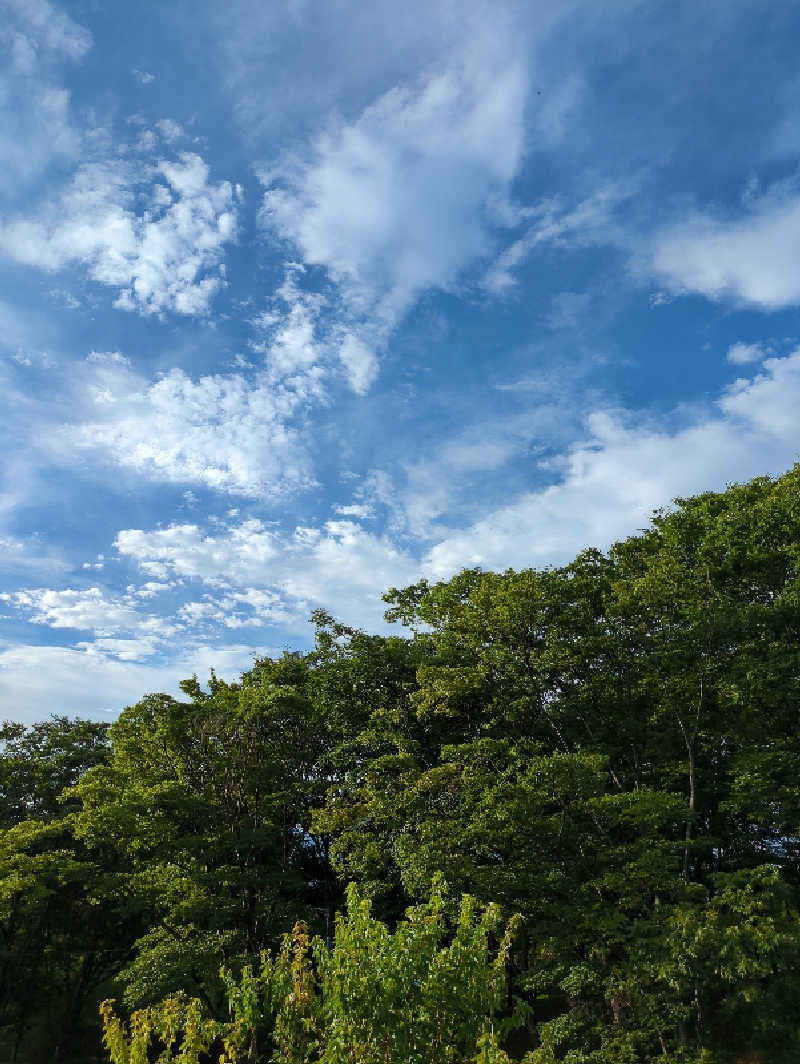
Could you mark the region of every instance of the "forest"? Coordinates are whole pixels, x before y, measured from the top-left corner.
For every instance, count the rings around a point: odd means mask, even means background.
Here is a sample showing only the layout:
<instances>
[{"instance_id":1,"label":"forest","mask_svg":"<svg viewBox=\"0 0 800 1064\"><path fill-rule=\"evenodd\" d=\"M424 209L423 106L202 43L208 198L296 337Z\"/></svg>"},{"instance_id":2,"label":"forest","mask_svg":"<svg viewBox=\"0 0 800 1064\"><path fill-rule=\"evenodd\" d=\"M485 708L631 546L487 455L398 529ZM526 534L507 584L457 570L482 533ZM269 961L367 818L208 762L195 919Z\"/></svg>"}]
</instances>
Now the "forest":
<instances>
[{"instance_id":1,"label":"forest","mask_svg":"<svg viewBox=\"0 0 800 1064\"><path fill-rule=\"evenodd\" d=\"M785 474L677 501L654 515L647 528L604 551L587 549L565 566L498 573L467 569L449 580L387 591L387 615L399 634L368 634L317 611L314 649L256 661L237 681L186 679L182 699L149 693L109 725L55 715L31 726L5 722L0 738L0 1061L24 1064L203 1062L310 1064L640 1064L797 1064L800 1050L800 464Z\"/></svg>"}]
</instances>

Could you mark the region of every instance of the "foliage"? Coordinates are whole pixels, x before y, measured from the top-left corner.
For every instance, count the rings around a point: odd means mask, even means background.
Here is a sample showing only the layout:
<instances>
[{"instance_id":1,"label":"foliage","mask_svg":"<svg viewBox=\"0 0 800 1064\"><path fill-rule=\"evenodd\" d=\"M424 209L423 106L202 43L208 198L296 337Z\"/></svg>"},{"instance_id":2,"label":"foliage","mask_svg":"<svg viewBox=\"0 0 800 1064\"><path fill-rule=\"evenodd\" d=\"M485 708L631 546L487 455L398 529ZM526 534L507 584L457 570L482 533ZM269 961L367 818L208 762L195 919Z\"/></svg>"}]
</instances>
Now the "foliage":
<instances>
[{"instance_id":1,"label":"foliage","mask_svg":"<svg viewBox=\"0 0 800 1064\"><path fill-rule=\"evenodd\" d=\"M223 990L217 973L221 963L251 962L297 918L325 921L317 901L325 894L327 865L309 833L311 805L320 801L320 784L315 780L314 751L320 746L314 708L303 691L307 667L301 658L289 655L277 662L262 661L237 684L227 684L212 675L209 692L193 680L182 685L192 701L182 703L163 695L149 696L123 712L111 729L112 753L107 764L87 773L70 794L82 804L74 822L77 835L91 845L104 844L113 847L125 892L139 908L147 931L133 943L131 960L121 973L128 1006L145 1004L182 988L202 997L213 1012L222 1008Z\"/></svg>"},{"instance_id":2,"label":"foliage","mask_svg":"<svg viewBox=\"0 0 800 1064\"><path fill-rule=\"evenodd\" d=\"M0 1043L11 1057L31 1041L44 1023L51 1037L50 1057L57 1062L75 1037L77 1020L94 988L119 967L121 957L112 927L119 927L102 866L72 835L69 803L62 803L58 797L85 772L102 762L107 754L107 725L55 717L30 727L7 722L0 729L0 787L2 791L0 843Z\"/></svg>"},{"instance_id":3,"label":"foliage","mask_svg":"<svg viewBox=\"0 0 800 1064\"><path fill-rule=\"evenodd\" d=\"M199 1064L206 1054L220 1049L220 1063L270 1061L288 1064L459 1064L503 1061L492 1019L501 1006L506 982L506 968L516 921L511 921L494 952L489 944L501 931L500 911L493 905L480 912L472 898L463 897L452 931L448 926L443 883L438 879L427 904L410 909L393 933L371 915L370 902L350 887L345 913L337 917L334 946L329 949L320 938L310 940L303 924L297 924L275 957L265 952L256 973L248 965L239 980L224 972L231 1020L220 1024L204 1016L201 1002L176 995L155 1007L134 1013L126 1027L108 1002L103 1004L104 1042L113 1064L138 1064L147 1060L151 1046L160 1051L157 1061Z\"/></svg>"},{"instance_id":4,"label":"foliage","mask_svg":"<svg viewBox=\"0 0 800 1064\"><path fill-rule=\"evenodd\" d=\"M424 634L433 651L420 667L388 749L354 762L315 817L315 828L334 834L333 856L342 874L362 878L388 892L398 878L413 898L441 868L458 888L518 909L525 915L531 944L519 985L534 1010L536 1060L585 1061L735 1059L740 1052L787 1063L796 1058L794 1019L769 1002L791 999L798 956L789 928L798 910L797 736L800 650L800 468L775 481L767 479L686 500L655 516L651 528L603 553L588 550L565 568L500 574L467 571L447 581L389 592L389 616ZM759 882L764 912L782 912L764 931L782 944L769 951L769 976L749 983L755 947L750 939L711 933L725 878L739 873ZM695 919L708 952L701 972L677 946L676 931ZM377 848L388 868L381 885L366 859ZM744 1008L744 986L755 1004Z\"/></svg>"},{"instance_id":5,"label":"foliage","mask_svg":"<svg viewBox=\"0 0 800 1064\"><path fill-rule=\"evenodd\" d=\"M10 721L0 723L0 830L26 819L51 820L63 816L65 809L60 797L65 789L75 784L84 772L105 760L108 752L108 724L54 716L49 720L28 726Z\"/></svg>"},{"instance_id":6,"label":"foliage","mask_svg":"<svg viewBox=\"0 0 800 1064\"><path fill-rule=\"evenodd\" d=\"M105 980L133 1025L107 1011L106 1038L113 1053L133 1052L139 1028L171 1058L215 1041L213 1053L286 1060L392 1059L388 1019L408 1060L439 1051L428 975L442 987L461 931L449 925L437 883L443 873L454 892L476 898L464 941L467 954L495 935L481 924L487 913L521 913L522 923L505 963L512 986L499 1014L483 958L483 984L456 979L470 1010L446 1013L463 1060L566 1064L793 1064L800 1056L794 1004L800 995L800 471L677 501L638 535L557 568L500 573L466 570L451 579L389 591L387 617L406 626L404 635L372 635L317 612L313 651L257 661L236 683L186 681L184 702L155 693L123 711L111 728L57 718L31 728L8 724L0 733L0 1054L45 1031L41 1059L58 1059L88 1016ZM522 1024L483 1029L480 1017L514 1012ZM359 885L345 917L343 883Z\"/></svg>"}]
</instances>

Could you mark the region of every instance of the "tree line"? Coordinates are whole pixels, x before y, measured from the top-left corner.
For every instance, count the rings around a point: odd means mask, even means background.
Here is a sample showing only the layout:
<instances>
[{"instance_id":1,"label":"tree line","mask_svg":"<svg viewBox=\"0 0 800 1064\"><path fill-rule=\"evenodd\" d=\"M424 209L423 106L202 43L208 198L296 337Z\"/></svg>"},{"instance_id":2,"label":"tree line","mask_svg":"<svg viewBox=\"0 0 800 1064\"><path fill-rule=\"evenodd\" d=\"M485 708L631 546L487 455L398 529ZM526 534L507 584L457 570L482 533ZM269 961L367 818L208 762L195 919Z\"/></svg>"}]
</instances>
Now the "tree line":
<instances>
[{"instance_id":1,"label":"tree line","mask_svg":"<svg viewBox=\"0 0 800 1064\"><path fill-rule=\"evenodd\" d=\"M642 531L605 551L585 550L566 566L499 573L476 570L386 593L387 618L404 626L401 635L369 635L317 611L314 650L258 660L237 682L187 680L182 700L156 693L125 709L111 726L59 717L28 727L6 722L0 741L0 1059L23 1062L205 1060L310 1062L521 1061L531 1064L790 1064L800 1059L800 732L800 465L785 474L674 502Z\"/></svg>"}]
</instances>

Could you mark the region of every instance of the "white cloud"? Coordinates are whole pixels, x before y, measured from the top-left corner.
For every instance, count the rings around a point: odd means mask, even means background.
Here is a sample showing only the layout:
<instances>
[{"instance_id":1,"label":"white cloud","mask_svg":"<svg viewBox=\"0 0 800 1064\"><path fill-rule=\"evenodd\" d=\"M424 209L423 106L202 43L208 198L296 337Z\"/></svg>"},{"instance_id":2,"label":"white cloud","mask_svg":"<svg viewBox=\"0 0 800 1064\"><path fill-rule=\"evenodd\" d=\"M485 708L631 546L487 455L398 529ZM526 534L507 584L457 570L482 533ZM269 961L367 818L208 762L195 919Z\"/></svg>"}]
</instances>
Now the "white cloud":
<instances>
[{"instance_id":1,"label":"white cloud","mask_svg":"<svg viewBox=\"0 0 800 1064\"><path fill-rule=\"evenodd\" d=\"M222 611L218 605L209 599L208 601L190 601L181 606L178 612L180 619L190 626L194 626L203 622L215 619L223 620Z\"/></svg>"},{"instance_id":2,"label":"white cloud","mask_svg":"<svg viewBox=\"0 0 800 1064\"><path fill-rule=\"evenodd\" d=\"M416 563L387 537L371 534L353 520L329 520L321 528L300 526L286 536L252 519L206 535L195 525L176 525L152 531L129 529L119 532L114 546L148 575L194 579L219 589L214 596L186 604L180 618L196 624L213 620L237 628L241 622L252 623L252 616L236 610L246 606L263 620L285 624L295 631L303 630L310 611L320 605L335 609L338 615L354 623L379 626L383 608L379 597L389 585L409 583L419 575Z\"/></svg>"},{"instance_id":3,"label":"white cloud","mask_svg":"<svg viewBox=\"0 0 800 1064\"><path fill-rule=\"evenodd\" d=\"M95 355L85 383L92 407L84 422L69 429L65 436L80 447L92 448L118 464L158 481L198 484L211 489L255 497L270 497L302 489L312 483L309 460L302 433L290 423L316 394L317 382L315 375L296 376L286 383L273 383L263 376L254 380L238 374L206 376L193 379L177 368L150 383L126 367L124 356L114 353L108 356ZM189 496L187 506L197 501Z\"/></svg>"},{"instance_id":4,"label":"white cloud","mask_svg":"<svg viewBox=\"0 0 800 1064\"><path fill-rule=\"evenodd\" d=\"M131 593L140 598L147 599L152 598L173 587L169 582L148 581L137 588L133 586L127 589Z\"/></svg>"},{"instance_id":5,"label":"white cloud","mask_svg":"<svg viewBox=\"0 0 800 1064\"><path fill-rule=\"evenodd\" d=\"M742 342L737 342L729 346L726 357L729 362L736 365L742 365L759 362L766 358L769 353L761 344L750 344Z\"/></svg>"},{"instance_id":6,"label":"white cloud","mask_svg":"<svg viewBox=\"0 0 800 1064\"><path fill-rule=\"evenodd\" d=\"M99 655L121 661L142 661L152 657L157 648L158 640L155 635L135 638L101 637L88 642L80 642L76 644L76 649L85 651L91 655Z\"/></svg>"},{"instance_id":7,"label":"white cloud","mask_svg":"<svg viewBox=\"0 0 800 1064\"><path fill-rule=\"evenodd\" d=\"M490 197L505 192L521 161L526 80L521 64L513 61L503 70L456 69L432 78L416 91L396 89L385 94L353 123L333 129L316 142L310 160L287 162L284 169L262 175L269 187L265 197L264 220L297 246L306 262L326 267L333 279L343 284L349 304L357 308L376 308L393 321L425 287L452 285L459 269L491 247L482 214Z\"/></svg>"},{"instance_id":8,"label":"white cloud","mask_svg":"<svg viewBox=\"0 0 800 1064\"><path fill-rule=\"evenodd\" d=\"M72 630L90 633L91 639L75 643L76 647L89 653L129 661L148 659L163 652L167 640L174 642L184 626L179 618L172 620L166 616L141 612L141 600L151 598L168 585L149 582L141 588L129 587L123 595L108 592L99 587L54 589L50 588L28 588L0 594L0 599L30 623L56 630Z\"/></svg>"},{"instance_id":9,"label":"white cloud","mask_svg":"<svg viewBox=\"0 0 800 1064\"><path fill-rule=\"evenodd\" d=\"M130 359L119 351L105 352L91 351L85 360L90 364L107 365L114 365L127 367L131 367L132 364Z\"/></svg>"},{"instance_id":10,"label":"white cloud","mask_svg":"<svg viewBox=\"0 0 800 1064\"><path fill-rule=\"evenodd\" d=\"M23 590L1 596L27 616L31 622L53 628L68 628L106 633L134 627L140 622L140 615L124 600L108 598L97 586L84 589L71 589L57 590L41 588Z\"/></svg>"},{"instance_id":11,"label":"white cloud","mask_svg":"<svg viewBox=\"0 0 800 1064\"><path fill-rule=\"evenodd\" d=\"M279 598L274 592L256 588L248 588L241 591L237 591L227 598L229 601L236 604L240 604L248 606L255 611L269 611L275 607L279 602Z\"/></svg>"},{"instance_id":12,"label":"white cloud","mask_svg":"<svg viewBox=\"0 0 800 1064\"><path fill-rule=\"evenodd\" d=\"M137 702L145 693L158 691L182 698L177 682L194 674L204 681L212 667L221 678L233 679L253 664L254 651L251 645L194 646L178 653L167 664L141 664L126 657L126 652L136 653L134 645L127 648L121 640L96 642L81 649L52 646L21 645L0 649L0 703L14 708L15 719L30 722L43 719L53 712L108 719L114 716L125 706ZM264 647L261 652L276 652L271 648Z\"/></svg>"},{"instance_id":13,"label":"white cloud","mask_svg":"<svg viewBox=\"0 0 800 1064\"><path fill-rule=\"evenodd\" d=\"M156 127L159 131L162 137L168 142L173 142L183 136L183 129L179 124L169 119L163 119L156 122Z\"/></svg>"},{"instance_id":14,"label":"white cloud","mask_svg":"<svg viewBox=\"0 0 800 1064\"><path fill-rule=\"evenodd\" d=\"M287 544L279 571L278 590L304 613L319 605L330 606L346 619L354 619L357 624L377 625L384 609L379 596L391 585L411 583L419 574L418 564L386 536L370 533L354 520L327 521L321 529L296 529L292 538Z\"/></svg>"},{"instance_id":15,"label":"white cloud","mask_svg":"<svg viewBox=\"0 0 800 1064\"><path fill-rule=\"evenodd\" d=\"M280 164L260 174L266 189L261 216L264 224L286 241L305 264L323 267L337 288L339 302L333 311L338 333L338 354L352 389L360 395L368 390L378 371L376 354L402 315L426 288L453 289L462 271L491 251L495 204L505 199L522 160L527 76L525 63L515 49L494 51L487 45L486 53L463 54L450 68L421 82L416 88L395 88L383 94L354 121L335 124L315 140L305 155L286 156Z\"/></svg>"},{"instance_id":16,"label":"white cloud","mask_svg":"<svg viewBox=\"0 0 800 1064\"><path fill-rule=\"evenodd\" d=\"M0 190L11 200L17 198L51 163L77 157L83 140L70 117L70 96L60 83L59 68L62 62L78 62L92 45L92 37L86 30L45 0L5 0L0 18L0 157L3 161L0 171Z\"/></svg>"},{"instance_id":17,"label":"white cloud","mask_svg":"<svg viewBox=\"0 0 800 1064\"><path fill-rule=\"evenodd\" d=\"M428 472L450 470L456 486L452 495L432 498L430 513L415 512L415 491L397 505L410 505L405 524L417 524L431 546L423 559L414 558L393 535L368 532L359 521L369 516L365 500L343 508L339 518L286 532L255 519L242 520L235 514L205 530L196 524L119 531L115 544L120 557L136 566L151 579L119 599L99 591L25 592L15 603L41 624L91 627L99 636L84 649L108 660L131 662L158 650L165 634L214 638L226 630L279 625L284 632L305 633L307 616L317 606L326 607L348 622L372 629L381 628L381 593L389 587L406 585L422 576L445 577L469 564L498 569L565 562L589 544L603 547L645 525L652 511L673 496L723 488L725 483L768 471L779 473L792 464L798 453L797 409L800 404L800 351L783 358L768 358L755 378L741 380L723 392L712 409L676 412L671 418L647 421L619 411L597 410L587 418L585 436L541 468L554 479L548 486L517 495L511 502L481 516L462 532L443 532L431 519L463 509L463 494L479 472L501 469L520 444L480 448L468 436L451 441ZM185 597L174 618L125 615L152 594L180 587ZM426 493L423 467L414 475Z\"/></svg>"},{"instance_id":18,"label":"white cloud","mask_svg":"<svg viewBox=\"0 0 800 1064\"><path fill-rule=\"evenodd\" d=\"M741 380L723 393L712 410L680 428L634 420L630 415L599 411L588 417L586 439L575 444L552 469L561 475L549 486L521 495L514 502L482 517L469 528L446 537L432 547L425 561L426 570L436 576L446 576L462 567L476 565L498 569L565 562L586 546L604 547L646 525L652 511L673 497L724 488L726 484L768 472L777 474L790 467L800 454L797 410L800 406L800 351L787 357L768 359L754 380Z\"/></svg>"},{"instance_id":19,"label":"white cloud","mask_svg":"<svg viewBox=\"0 0 800 1064\"><path fill-rule=\"evenodd\" d=\"M781 183L761 196L752 196L735 212L694 211L686 219L666 228L656 237L650 261L644 267L673 292L699 294L713 300L729 300L770 311L800 305L800 259L796 253L800 235L800 197L794 184Z\"/></svg>"},{"instance_id":20,"label":"white cloud","mask_svg":"<svg viewBox=\"0 0 800 1064\"><path fill-rule=\"evenodd\" d=\"M298 284L298 277L304 270L296 264L289 264L283 281L275 293L274 303L277 309L260 313L251 323L265 338L261 340L252 342L250 346L255 353L263 354L271 376L277 379L308 370L312 367L326 361L328 357L327 347L316 335L318 321L325 302L319 294L303 292Z\"/></svg>"},{"instance_id":21,"label":"white cloud","mask_svg":"<svg viewBox=\"0 0 800 1064\"><path fill-rule=\"evenodd\" d=\"M269 581L271 570L270 563L277 553L275 534L258 520L251 518L221 535L204 535L198 526L192 524L176 525L150 532L134 529L121 530L114 543L121 555L132 558L145 572L158 578L170 576L195 578L213 583L227 580L244 584Z\"/></svg>"},{"instance_id":22,"label":"white cloud","mask_svg":"<svg viewBox=\"0 0 800 1064\"><path fill-rule=\"evenodd\" d=\"M378 361L374 351L355 335L348 333L344 338L339 348L339 359L344 367L351 388L356 394L363 395L367 393L378 374L379 368Z\"/></svg>"},{"instance_id":23,"label":"white cloud","mask_svg":"<svg viewBox=\"0 0 800 1064\"><path fill-rule=\"evenodd\" d=\"M209 183L209 168L197 154L182 153L177 161L161 161L154 170L138 171L119 162L83 165L57 199L44 203L34 215L17 215L0 226L0 236L5 254L18 263L52 271L77 263L85 264L93 280L119 290L116 306L149 314L170 310L187 315L206 313L211 299L224 283L219 272L225 245L236 238L237 193L228 182ZM148 190L150 203L144 211L137 213L133 192L144 187Z\"/></svg>"},{"instance_id":24,"label":"white cloud","mask_svg":"<svg viewBox=\"0 0 800 1064\"><path fill-rule=\"evenodd\" d=\"M299 282L307 270L301 265L293 262L286 265L284 280L275 292L270 310L263 311L250 321L260 339L251 341L249 346L254 353L263 355L269 377L278 380L298 373L307 375L315 371L321 383L322 376L343 374L351 390L362 396L368 391L378 372L378 360L374 350L353 329L337 323L336 312L328 298L317 292L303 290Z\"/></svg>"},{"instance_id":25,"label":"white cloud","mask_svg":"<svg viewBox=\"0 0 800 1064\"><path fill-rule=\"evenodd\" d=\"M344 517L351 517L358 520L364 520L374 517L374 512L371 506L367 504L356 503L348 505L337 505L335 508L336 513Z\"/></svg>"},{"instance_id":26,"label":"white cloud","mask_svg":"<svg viewBox=\"0 0 800 1064\"><path fill-rule=\"evenodd\" d=\"M800 431L798 424L797 411L800 407L800 350L786 357L766 359L759 374L751 380L742 377L724 393L717 403L732 431L740 430L748 433L754 449L761 450L762 455L755 454L744 468L749 471L755 468L752 460L756 459L755 472L741 472L738 477L753 475L758 471L758 457L764 470L776 470L776 456L770 455L768 449L776 448L786 458L779 462L779 469L785 467L800 456Z\"/></svg>"},{"instance_id":27,"label":"white cloud","mask_svg":"<svg viewBox=\"0 0 800 1064\"><path fill-rule=\"evenodd\" d=\"M266 623L273 625L280 624L296 626L297 618L293 612L287 609L276 592L260 588L245 588L222 595L205 594L203 601L189 601L180 608L177 616L190 627L207 626L212 628L220 625L229 629L237 629L245 627L260 627Z\"/></svg>"},{"instance_id":28,"label":"white cloud","mask_svg":"<svg viewBox=\"0 0 800 1064\"><path fill-rule=\"evenodd\" d=\"M54 288L49 290L48 294L53 301L59 306L69 310L75 310L81 306L81 302L71 293L64 289Z\"/></svg>"}]
</instances>

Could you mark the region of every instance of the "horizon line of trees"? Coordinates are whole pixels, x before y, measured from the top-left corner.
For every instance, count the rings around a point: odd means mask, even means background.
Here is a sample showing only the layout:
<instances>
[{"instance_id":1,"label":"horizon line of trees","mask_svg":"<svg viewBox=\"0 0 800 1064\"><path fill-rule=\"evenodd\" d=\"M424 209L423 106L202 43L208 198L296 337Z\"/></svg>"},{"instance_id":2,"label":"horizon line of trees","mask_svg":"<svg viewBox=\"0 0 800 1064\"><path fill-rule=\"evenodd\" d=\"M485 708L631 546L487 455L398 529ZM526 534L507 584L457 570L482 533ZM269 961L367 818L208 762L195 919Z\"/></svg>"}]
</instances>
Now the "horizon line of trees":
<instances>
[{"instance_id":1,"label":"horizon line of trees","mask_svg":"<svg viewBox=\"0 0 800 1064\"><path fill-rule=\"evenodd\" d=\"M325 980L337 955L345 966L346 883L371 907L364 934L382 944L405 934L407 908L441 904L439 950L458 942L460 900L520 921L503 957L503 988L492 1002L445 1061L525 1061L536 1064L794 1064L800 1056L800 624L800 464L786 474L683 500L656 514L648 528L603 552L587 549L566 566L500 573L466 570L451 579L387 592L387 618L405 626L406 635L368 635L318 610L314 650L258 660L237 682L186 680L183 701L153 693L123 711L113 725L56 717L29 727L7 722L0 731L0 1058L24 1064L105 1061L97 1009L105 998L106 1048L116 1062L189 1059L186 1008L209 1037L195 1059L219 1059L223 1027L250 986L249 1035L228 1051L230 1061L408 1062L331 1018L350 1009ZM296 925L315 944L302 968L315 1009L299 1017L315 1035L285 1051L274 994ZM365 996L374 997L379 962L381 951L359 956ZM451 968L454 984L501 946L490 934L471 963ZM148 1018L151 1048L131 1056L135 1026ZM396 1013L397 1044L410 1045L414 1015ZM171 1049L152 1024L169 1016L177 1032Z\"/></svg>"}]
</instances>

